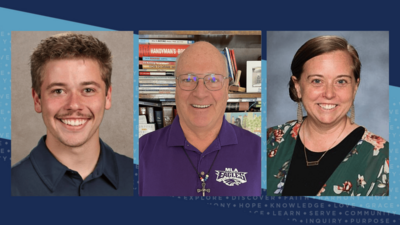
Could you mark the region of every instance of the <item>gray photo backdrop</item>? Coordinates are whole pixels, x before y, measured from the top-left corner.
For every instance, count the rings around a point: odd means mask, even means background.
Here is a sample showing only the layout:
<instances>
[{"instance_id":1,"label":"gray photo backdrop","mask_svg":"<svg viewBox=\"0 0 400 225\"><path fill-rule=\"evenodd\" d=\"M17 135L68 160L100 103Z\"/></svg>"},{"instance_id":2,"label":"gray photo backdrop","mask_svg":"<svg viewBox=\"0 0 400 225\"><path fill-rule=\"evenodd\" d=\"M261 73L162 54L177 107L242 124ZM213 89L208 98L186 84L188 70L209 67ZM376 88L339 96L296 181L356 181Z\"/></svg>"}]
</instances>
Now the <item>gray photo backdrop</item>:
<instances>
[{"instance_id":1,"label":"gray photo backdrop","mask_svg":"<svg viewBox=\"0 0 400 225\"><path fill-rule=\"evenodd\" d=\"M100 136L114 151L132 158L133 156L133 32L125 31L106 31L72 32L76 33L89 34L106 43L112 53L113 61L112 80L112 105L110 109L106 110L100 128ZM46 128L42 119L42 115L35 112L31 91L30 61L29 60L31 54L40 41L52 35L65 32L66 31L13 31L11 40L12 44L11 54L12 53L11 77L12 81L11 87L12 107L11 105L12 115L11 129L12 141L12 158L11 163L13 165L28 155L32 149L36 146L40 138L46 134Z\"/></svg>"},{"instance_id":2,"label":"gray photo backdrop","mask_svg":"<svg viewBox=\"0 0 400 225\"><path fill-rule=\"evenodd\" d=\"M349 43L355 47L359 54L360 60L362 64L360 79L361 80L355 100L355 122L363 127L389 141L389 31L267 31L267 127L275 126L297 118L297 103L293 102L289 96L288 85L291 75L290 65L293 58L298 49L307 41L312 38L323 35L334 35L344 37ZM306 113L303 108L304 116Z\"/></svg>"}]
</instances>

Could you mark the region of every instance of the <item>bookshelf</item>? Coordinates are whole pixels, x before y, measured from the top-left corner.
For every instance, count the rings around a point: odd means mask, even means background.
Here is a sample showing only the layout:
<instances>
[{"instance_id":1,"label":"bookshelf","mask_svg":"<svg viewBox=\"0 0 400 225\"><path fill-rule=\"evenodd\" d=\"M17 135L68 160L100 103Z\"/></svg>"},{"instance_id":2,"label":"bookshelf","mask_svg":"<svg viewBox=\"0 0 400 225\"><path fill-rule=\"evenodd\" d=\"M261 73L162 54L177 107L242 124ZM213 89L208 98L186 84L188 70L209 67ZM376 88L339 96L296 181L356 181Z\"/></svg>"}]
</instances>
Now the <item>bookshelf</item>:
<instances>
[{"instance_id":1,"label":"bookshelf","mask_svg":"<svg viewBox=\"0 0 400 225\"><path fill-rule=\"evenodd\" d=\"M246 87L247 69L246 71L247 61L261 61L261 46L262 40L261 31L139 31L139 39L154 39L177 40L187 40L196 42L201 41L206 41L214 45L218 49L222 51L226 47L233 50L236 58L237 70L241 70L240 85L242 87ZM160 106L170 105L174 105L175 97L175 93L144 93L139 90L139 101L143 102L154 103ZM250 104L258 102L261 102L261 93L230 92L228 103L245 102ZM141 107L151 105L140 104ZM155 110L161 110L156 105ZM229 113L233 113L230 110Z\"/></svg>"}]
</instances>

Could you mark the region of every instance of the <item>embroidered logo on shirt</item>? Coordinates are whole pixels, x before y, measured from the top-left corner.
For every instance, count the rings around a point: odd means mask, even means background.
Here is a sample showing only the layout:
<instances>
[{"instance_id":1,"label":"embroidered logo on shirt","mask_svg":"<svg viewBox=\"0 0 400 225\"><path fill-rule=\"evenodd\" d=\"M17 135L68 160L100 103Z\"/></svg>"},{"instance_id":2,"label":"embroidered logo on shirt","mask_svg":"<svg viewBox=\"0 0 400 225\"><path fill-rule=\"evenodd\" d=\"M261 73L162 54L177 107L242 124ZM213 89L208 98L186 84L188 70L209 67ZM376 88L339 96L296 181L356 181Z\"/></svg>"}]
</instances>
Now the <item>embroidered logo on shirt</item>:
<instances>
[{"instance_id":1,"label":"embroidered logo on shirt","mask_svg":"<svg viewBox=\"0 0 400 225\"><path fill-rule=\"evenodd\" d=\"M240 172L235 168L233 171L232 168L225 168L225 171L220 170L216 170L216 174L217 176L216 181L225 183L228 186L240 185L240 184L248 182L247 181L246 176L247 172Z\"/></svg>"}]
</instances>

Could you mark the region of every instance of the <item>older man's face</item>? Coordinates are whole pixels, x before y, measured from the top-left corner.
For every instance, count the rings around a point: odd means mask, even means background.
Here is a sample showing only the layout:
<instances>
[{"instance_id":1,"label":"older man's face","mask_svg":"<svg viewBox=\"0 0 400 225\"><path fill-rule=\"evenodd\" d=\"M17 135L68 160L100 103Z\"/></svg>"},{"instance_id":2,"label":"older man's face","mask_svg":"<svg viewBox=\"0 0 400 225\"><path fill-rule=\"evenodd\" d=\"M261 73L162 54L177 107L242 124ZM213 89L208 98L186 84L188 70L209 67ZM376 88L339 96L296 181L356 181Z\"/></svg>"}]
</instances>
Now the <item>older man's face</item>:
<instances>
[{"instance_id":1,"label":"older man's face","mask_svg":"<svg viewBox=\"0 0 400 225\"><path fill-rule=\"evenodd\" d=\"M202 79L200 80L195 90L189 91L183 90L177 86L176 89L176 105L181 124L183 124L192 129L205 128L212 128L215 126L221 126L222 119L225 111L228 98L228 79L223 80L224 84L222 89L215 91L211 91L206 88ZM200 44L195 44L186 50L185 52L180 58L175 76L178 76L184 74L196 74L200 78L201 78L208 74L220 74L227 77L227 71L223 56L216 48L207 43L202 43Z\"/></svg>"}]
</instances>

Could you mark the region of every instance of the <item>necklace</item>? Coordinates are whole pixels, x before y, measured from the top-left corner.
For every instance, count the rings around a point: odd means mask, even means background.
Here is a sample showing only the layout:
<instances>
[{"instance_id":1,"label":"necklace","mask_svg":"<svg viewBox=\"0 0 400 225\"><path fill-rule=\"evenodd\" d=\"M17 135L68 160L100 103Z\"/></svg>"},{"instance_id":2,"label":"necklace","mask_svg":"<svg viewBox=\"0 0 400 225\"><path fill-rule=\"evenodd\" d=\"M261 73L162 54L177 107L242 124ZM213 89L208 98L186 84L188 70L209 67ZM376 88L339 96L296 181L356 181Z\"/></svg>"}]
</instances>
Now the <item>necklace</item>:
<instances>
[{"instance_id":1,"label":"necklace","mask_svg":"<svg viewBox=\"0 0 400 225\"><path fill-rule=\"evenodd\" d=\"M339 138L343 132L346 127L347 123L347 118L346 116L345 125L341 132L334 142L332 144L329 149L325 151L323 155L316 161L308 161L305 145L305 134L304 137L304 152L307 166L318 166L320 161L325 155L328 151L332 149L333 146ZM303 133L304 135L304 132Z\"/></svg>"},{"instance_id":2,"label":"necklace","mask_svg":"<svg viewBox=\"0 0 400 225\"><path fill-rule=\"evenodd\" d=\"M188 155L184 147L183 148L183 149L186 155L193 167L199 178L202 183L202 187L201 189L197 189L197 193L203 192L202 193L202 195L205 196L205 192L206 192L210 193L210 189L207 189L205 188L207 179L209 178L209 174L214 163L219 153L219 149L217 152L215 157L207 173L204 178L202 176L198 171L196 167L194 165L192 161Z\"/></svg>"}]
</instances>

